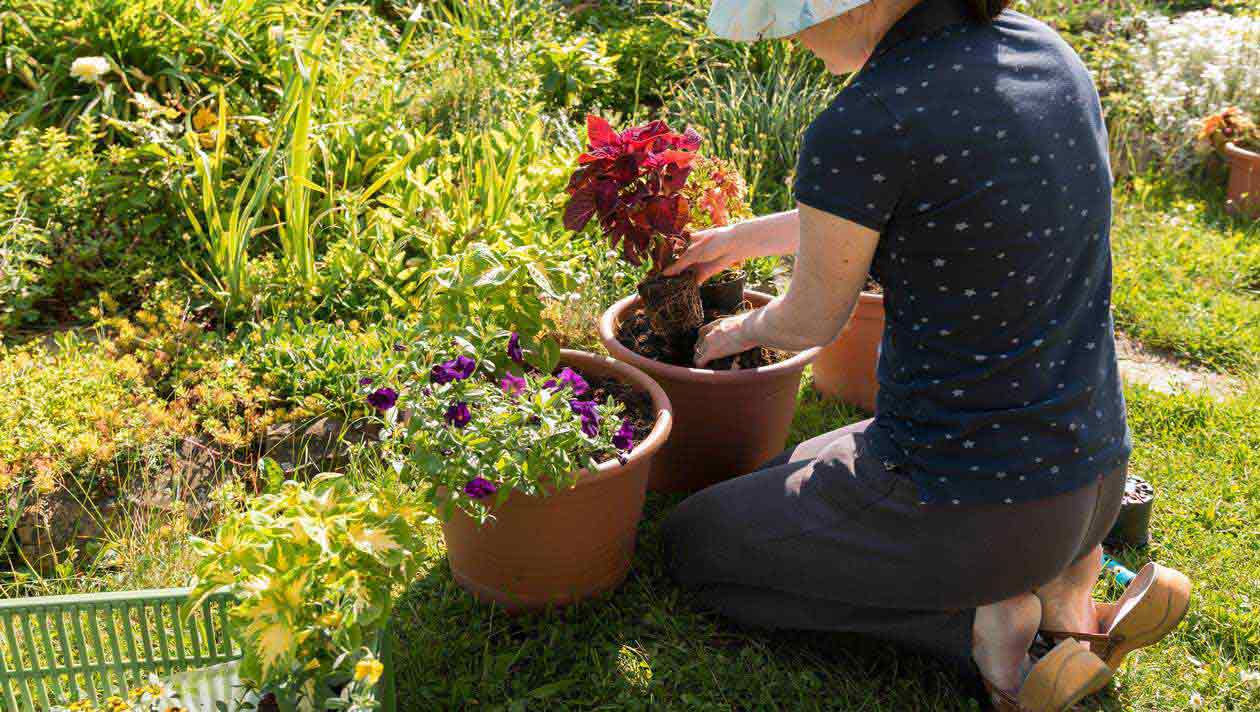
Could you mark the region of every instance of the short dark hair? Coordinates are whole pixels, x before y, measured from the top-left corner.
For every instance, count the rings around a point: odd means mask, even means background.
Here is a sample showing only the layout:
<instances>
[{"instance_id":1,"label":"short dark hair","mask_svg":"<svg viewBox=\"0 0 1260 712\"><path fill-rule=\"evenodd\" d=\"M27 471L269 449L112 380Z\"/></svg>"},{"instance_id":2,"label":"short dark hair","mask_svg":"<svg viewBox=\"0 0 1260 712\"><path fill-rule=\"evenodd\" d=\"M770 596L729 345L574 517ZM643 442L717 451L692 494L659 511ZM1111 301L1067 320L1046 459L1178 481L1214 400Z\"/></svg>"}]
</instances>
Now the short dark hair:
<instances>
[{"instance_id":1,"label":"short dark hair","mask_svg":"<svg viewBox=\"0 0 1260 712\"><path fill-rule=\"evenodd\" d=\"M975 19L981 22L986 23L992 22L998 15L1010 5L1012 0L967 0L967 5L971 13Z\"/></svg>"}]
</instances>

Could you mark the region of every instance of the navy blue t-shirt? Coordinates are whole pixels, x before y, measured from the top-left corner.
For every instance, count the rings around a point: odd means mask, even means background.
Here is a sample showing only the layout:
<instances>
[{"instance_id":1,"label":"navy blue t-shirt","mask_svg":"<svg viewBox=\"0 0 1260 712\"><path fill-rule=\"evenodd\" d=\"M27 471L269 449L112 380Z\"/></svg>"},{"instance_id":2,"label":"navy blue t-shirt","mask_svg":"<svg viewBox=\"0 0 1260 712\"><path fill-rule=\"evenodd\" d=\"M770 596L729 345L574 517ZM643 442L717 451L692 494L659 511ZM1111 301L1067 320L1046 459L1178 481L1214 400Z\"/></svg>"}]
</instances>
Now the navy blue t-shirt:
<instances>
[{"instance_id":1,"label":"navy blue t-shirt","mask_svg":"<svg viewBox=\"0 0 1260 712\"><path fill-rule=\"evenodd\" d=\"M865 439L872 455L914 479L926 504L1013 503L1047 497L1091 483L1124 463L1130 451L1110 313L1111 269L1110 247L1111 183L1106 134L1096 89L1078 56L1045 24L1008 10L988 26L971 21L959 0L924 0L896 24L849 86L811 124L803 139L794 192L799 202L881 232L871 272L883 287L886 319L878 367L879 393L876 418Z\"/></svg>"}]
</instances>

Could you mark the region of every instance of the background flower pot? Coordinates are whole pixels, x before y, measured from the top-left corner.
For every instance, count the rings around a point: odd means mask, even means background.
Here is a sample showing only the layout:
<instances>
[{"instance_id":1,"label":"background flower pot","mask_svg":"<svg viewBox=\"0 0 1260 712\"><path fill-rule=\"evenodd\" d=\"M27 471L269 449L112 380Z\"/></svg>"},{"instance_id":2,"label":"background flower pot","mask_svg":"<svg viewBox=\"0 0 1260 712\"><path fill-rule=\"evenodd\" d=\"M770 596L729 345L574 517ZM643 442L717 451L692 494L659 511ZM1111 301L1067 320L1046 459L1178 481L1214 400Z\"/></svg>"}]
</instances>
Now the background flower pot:
<instances>
[{"instance_id":1,"label":"background flower pot","mask_svg":"<svg viewBox=\"0 0 1260 712\"><path fill-rule=\"evenodd\" d=\"M1232 209L1250 218L1260 218L1260 154L1242 148L1232 143L1226 143L1226 152L1230 159L1230 165L1227 195Z\"/></svg>"},{"instance_id":2,"label":"background flower pot","mask_svg":"<svg viewBox=\"0 0 1260 712\"><path fill-rule=\"evenodd\" d=\"M876 366L885 323L885 313L882 295L863 291L851 318L835 341L823 348L813 364L814 387L826 397L839 399L870 412L874 412L878 387Z\"/></svg>"},{"instance_id":3,"label":"background flower pot","mask_svg":"<svg viewBox=\"0 0 1260 712\"><path fill-rule=\"evenodd\" d=\"M656 459L648 486L653 491L690 492L751 471L783 450L793 414L802 371L819 350L813 348L772 366L738 371L717 371L668 365L645 357L623 346L616 338L619 323L641 305L636 295L618 301L603 314L599 327L601 341L613 357L645 371L661 385L674 407L674 431ZM770 295L746 290L743 297L756 308L768 303Z\"/></svg>"},{"instance_id":4,"label":"background flower pot","mask_svg":"<svg viewBox=\"0 0 1260 712\"><path fill-rule=\"evenodd\" d=\"M481 526L459 509L443 526L450 567L457 583L481 601L494 602L512 613L568 604L613 590L626 578L633 557L637 526L641 518L649 470L672 429L671 403L662 389L643 372L616 360L583 352L562 350L561 362L587 375L611 377L649 392L657 419L649 436L632 450L624 464L612 459L581 475L575 487L542 497L514 493L494 514L495 518Z\"/></svg>"}]
</instances>

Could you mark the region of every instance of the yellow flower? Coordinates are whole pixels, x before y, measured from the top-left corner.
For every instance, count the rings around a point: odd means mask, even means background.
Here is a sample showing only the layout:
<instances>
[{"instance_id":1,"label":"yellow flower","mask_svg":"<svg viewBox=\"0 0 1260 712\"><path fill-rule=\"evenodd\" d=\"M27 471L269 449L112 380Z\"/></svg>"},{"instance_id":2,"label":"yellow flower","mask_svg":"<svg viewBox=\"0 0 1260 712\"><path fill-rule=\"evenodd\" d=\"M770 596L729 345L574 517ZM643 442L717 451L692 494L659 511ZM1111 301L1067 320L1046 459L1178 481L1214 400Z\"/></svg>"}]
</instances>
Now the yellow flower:
<instances>
[{"instance_id":1,"label":"yellow flower","mask_svg":"<svg viewBox=\"0 0 1260 712\"><path fill-rule=\"evenodd\" d=\"M203 105L194 115L192 119L192 125L195 131L201 132L217 123L218 119L217 115L209 106Z\"/></svg>"},{"instance_id":2,"label":"yellow flower","mask_svg":"<svg viewBox=\"0 0 1260 712\"><path fill-rule=\"evenodd\" d=\"M110 71L109 61L104 57L95 57L80 57L75 59L70 68L70 75L81 82L88 83L96 82L104 75Z\"/></svg>"},{"instance_id":3,"label":"yellow flower","mask_svg":"<svg viewBox=\"0 0 1260 712\"><path fill-rule=\"evenodd\" d=\"M383 664L378 660L374 658L364 658L357 663L355 669L354 677L356 681L366 681L369 686L374 685L378 682L384 670Z\"/></svg>"}]
</instances>

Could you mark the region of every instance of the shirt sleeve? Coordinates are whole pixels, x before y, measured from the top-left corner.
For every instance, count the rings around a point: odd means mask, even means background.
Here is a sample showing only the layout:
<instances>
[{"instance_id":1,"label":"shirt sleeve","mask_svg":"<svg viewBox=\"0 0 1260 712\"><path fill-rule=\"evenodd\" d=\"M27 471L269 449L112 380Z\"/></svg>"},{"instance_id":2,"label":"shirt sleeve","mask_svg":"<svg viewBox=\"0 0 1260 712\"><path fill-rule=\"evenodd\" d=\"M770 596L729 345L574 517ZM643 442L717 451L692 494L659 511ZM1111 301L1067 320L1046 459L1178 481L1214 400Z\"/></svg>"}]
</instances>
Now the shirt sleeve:
<instances>
[{"instance_id":1,"label":"shirt sleeve","mask_svg":"<svg viewBox=\"0 0 1260 712\"><path fill-rule=\"evenodd\" d=\"M828 108L816 117L806 129L799 154L793 191L798 202L843 218L880 232L884 230L909 179L911 169L903 128L884 104L858 87L850 86L839 95Z\"/></svg>"}]
</instances>

